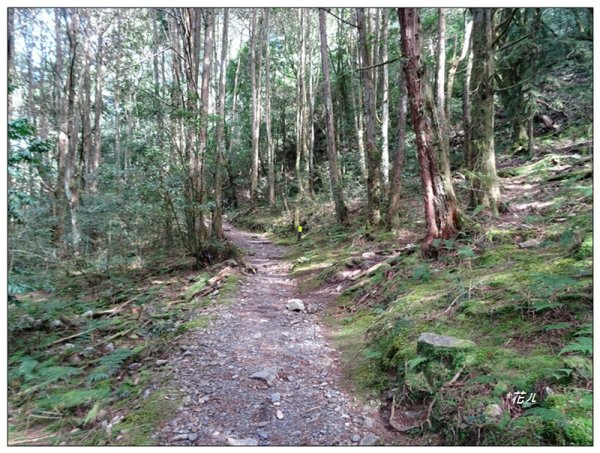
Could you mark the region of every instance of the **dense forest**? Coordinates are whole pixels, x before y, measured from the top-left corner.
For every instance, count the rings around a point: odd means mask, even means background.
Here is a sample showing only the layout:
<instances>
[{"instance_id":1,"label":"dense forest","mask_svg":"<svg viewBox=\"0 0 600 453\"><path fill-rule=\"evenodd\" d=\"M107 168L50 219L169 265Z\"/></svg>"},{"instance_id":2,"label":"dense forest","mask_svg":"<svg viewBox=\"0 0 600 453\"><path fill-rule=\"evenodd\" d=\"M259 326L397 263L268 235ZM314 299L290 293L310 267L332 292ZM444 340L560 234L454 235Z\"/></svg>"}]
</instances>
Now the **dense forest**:
<instances>
[{"instance_id":1,"label":"dense forest","mask_svg":"<svg viewBox=\"0 0 600 453\"><path fill-rule=\"evenodd\" d=\"M8 443L67 445L377 445L592 445L592 101L593 9L586 8L8 8L8 118ZM240 417L225 386L200 396L195 380L223 370L229 346L244 339L244 328L220 323L229 317L261 323L246 306L246 293L286 316L303 317L290 332L323 327L322 348L339 351L313 387L322 387L332 411L289 409L295 393L309 391L300 384L287 394L282 372L250 375L250 382L267 382L274 420L229 427L217 414ZM225 360L201 360L186 388L180 367L204 342L216 345ZM366 403L370 410L355 417L336 394ZM285 355L289 370L318 362L300 355L296 362ZM254 341L277 330L269 324L266 331L252 333ZM182 356L174 355L183 341L188 348ZM265 403L257 402L248 409L259 412ZM312 422L325 426L308 434Z\"/></svg>"}]
</instances>

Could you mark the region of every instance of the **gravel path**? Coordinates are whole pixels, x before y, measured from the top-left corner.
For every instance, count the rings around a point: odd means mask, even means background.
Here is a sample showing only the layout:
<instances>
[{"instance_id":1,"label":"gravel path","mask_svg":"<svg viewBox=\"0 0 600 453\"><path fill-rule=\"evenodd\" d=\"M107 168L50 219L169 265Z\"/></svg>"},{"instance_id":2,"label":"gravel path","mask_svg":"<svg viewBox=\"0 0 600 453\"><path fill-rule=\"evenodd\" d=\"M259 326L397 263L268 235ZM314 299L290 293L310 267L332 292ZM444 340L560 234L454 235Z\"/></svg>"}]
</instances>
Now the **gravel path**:
<instances>
[{"instance_id":1,"label":"gravel path","mask_svg":"<svg viewBox=\"0 0 600 453\"><path fill-rule=\"evenodd\" d=\"M389 434L382 425L377 409L360 403L340 387L337 352L328 344L320 318L319 299L313 295L304 312L291 311L285 307L290 299L299 298L294 280L289 277L290 264L281 258L286 248L275 245L260 235L240 231L228 225L225 232L237 246L251 251L247 259L258 271L240 284L240 290L233 304L219 307L209 328L190 332L180 340L181 349L168 360L173 366L170 383L183 394L183 404L175 419L165 423L158 435L161 445L371 445L385 442Z\"/></svg>"}]
</instances>

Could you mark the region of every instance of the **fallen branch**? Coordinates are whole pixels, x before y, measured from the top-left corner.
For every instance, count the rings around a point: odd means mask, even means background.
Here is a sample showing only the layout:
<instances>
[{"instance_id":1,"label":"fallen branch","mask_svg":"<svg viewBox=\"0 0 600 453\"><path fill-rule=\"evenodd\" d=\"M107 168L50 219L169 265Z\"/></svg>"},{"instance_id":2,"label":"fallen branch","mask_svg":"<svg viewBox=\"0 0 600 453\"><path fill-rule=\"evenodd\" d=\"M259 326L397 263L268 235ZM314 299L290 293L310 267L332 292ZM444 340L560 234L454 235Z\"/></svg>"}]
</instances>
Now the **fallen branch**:
<instances>
[{"instance_id":1,"label":"fallen branch","mask_svg":"<svg viewBox=\"0 0 600 453\"><path fill-rule=\"evenodd\" d=\"M88 330L60 339L55 341L49 344L48 345L48 346L52 346L74 338L78 337L96 330L96 328L93 328Z\"/></svg>"}]
</instances>

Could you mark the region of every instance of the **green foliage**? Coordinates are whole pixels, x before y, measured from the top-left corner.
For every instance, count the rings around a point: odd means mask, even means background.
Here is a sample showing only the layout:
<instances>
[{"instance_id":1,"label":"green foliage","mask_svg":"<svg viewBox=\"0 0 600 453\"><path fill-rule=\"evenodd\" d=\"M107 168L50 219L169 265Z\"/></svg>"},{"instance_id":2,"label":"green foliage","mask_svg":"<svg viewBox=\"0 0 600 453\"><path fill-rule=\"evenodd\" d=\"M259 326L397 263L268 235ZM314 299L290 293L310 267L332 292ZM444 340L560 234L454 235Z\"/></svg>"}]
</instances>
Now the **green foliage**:
<instances>
[{"instance_id":1,"label":"green foliage","mask_svg":"<svg viewBox=\"0 0 600 453\"><path fill-rule=\"evenodd\" d=\"M105 389L80 389L70 390L63 392L58 392L44 398L40 401L40 405L42 408L59 410L75 408L81 406L88 406L98 401L106 398L110 392L106 387Z\"/></svg>"},{"instance_id":2,"label":"green foliage","mask_svg":"<svg viewBox=\"0 0 600 453\"><path fill-rule=\"evenodd\" d=\"M591 337L578 337L574 342L570 343L561 349L560 354L565 354L571 352L575 352L590 356L593 354L593 341Z\"/></svg>"},{"instance_id":3,"label":"green foliage","mask_svg":"<svg viewBox=\"0 0 600 453\"><path fill-rule=\"evenodd\" d=\"M413 280L418 280L427 281L430 279L431 275L429 268L429 266L425 263L423 263L415 268L413 271L412 276Z\"/></svg>"}]
</instances>

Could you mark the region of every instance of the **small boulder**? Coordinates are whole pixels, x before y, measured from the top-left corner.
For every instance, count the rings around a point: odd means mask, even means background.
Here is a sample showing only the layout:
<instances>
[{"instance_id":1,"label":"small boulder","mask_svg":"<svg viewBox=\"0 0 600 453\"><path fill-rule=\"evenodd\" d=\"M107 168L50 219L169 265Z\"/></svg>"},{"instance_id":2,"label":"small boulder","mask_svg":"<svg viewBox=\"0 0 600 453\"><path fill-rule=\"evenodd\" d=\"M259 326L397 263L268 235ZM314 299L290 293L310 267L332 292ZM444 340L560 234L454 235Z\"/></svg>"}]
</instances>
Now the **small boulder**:
<instances>
[{"instance_id":1,"label":"small boulder","mask_svg":"<svg viewBox=\"0 0 600 453\"><path fill-rule=\"evenodd\" d=\"M288 310L301 312L305 311L305 306L302 300L298 299L291 299L287 301L286 307Z\"/></svg>"},{"instance_id":2,"label":"small boulder","mask_svg":"<svg viewBox=\"0 0 600 453\"><path fill-rule=\"evenodd\" d=\"M58 319L54 320L53 319L50 323L50 327L56 329L63 327L64 327L64 325L62 321Z\"/></svg>"},{"instance_id":3,"label":"small boulder","mask_svg":"<svg viewBox=\"0 0 600 453\"><path fill-rule=\"evenodd\" d=\"M486 421L491 422L495 422L499 421L502 417L504 411L503 411L502 407L497 404L491 404L487 406L486 406L484 414L485 414Z\"/></svg>"},{"instance_id":4,"label":"small boulder","mask_svg":"<svg viewBox=\"0 0 600 453\"><path fill-rule=\"evenodd\" d=\"M533 239L529 239L529 240L519 243L518 242L518 247L523 249L532 248L539 246L541 242L539 240Z\"/></svg>"},{"instance_id":5,"label":"small boulder","mask_svg":"<svg viewBox=\"0 0 600 453\"><path fill-rule=\"evenodd\" d=\"M426 332L420 335L417 341L417 352L421 355L427 356L452 355L457 352L473 348L476 344L469 340L461 339L450 336L440 335L434 333Z\"/></svg>"},{"instance_id":6,"label":"small boulder","mask_svg":"<svg viewBox=\"0 0 600 453\"><path fill-rule=\"evenodd\" d=\"M359 445L362 446L372 446L381 445L381 441L380 437L373 434L368 434L360 441Z\"/></svg>"},{"instance_id":7,"label":"small boulder","mask_svg":"<svg viewBox=\"0 0 600 453\"><path fill-rule=\"evenodd\" d=\"M368 429L372 429L375 425L375 421L373 418L369 417L364 417L363 426Z\"/></svg>"},{"instance_id":8,"label":"small boulder","mask_svg":"<svg viewBox=\"0 0 600 453\"><path fill-rule=\"evenodd\" d=\"M270 369L266 369L254 373L249 376L250 380L251 379L261 380L267 383L267 385L271 386L278 376L276 370Z\"/></svg>"}]
</instances>

